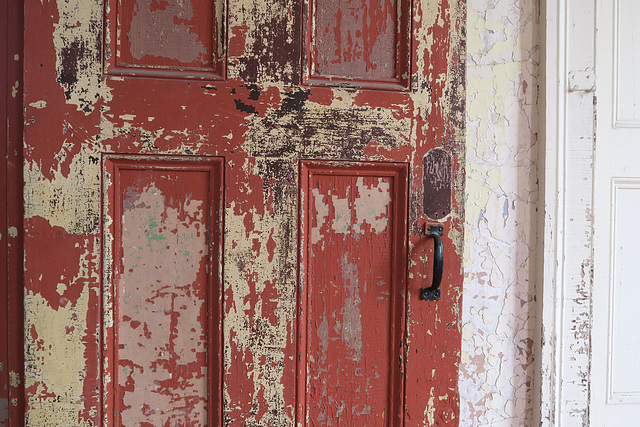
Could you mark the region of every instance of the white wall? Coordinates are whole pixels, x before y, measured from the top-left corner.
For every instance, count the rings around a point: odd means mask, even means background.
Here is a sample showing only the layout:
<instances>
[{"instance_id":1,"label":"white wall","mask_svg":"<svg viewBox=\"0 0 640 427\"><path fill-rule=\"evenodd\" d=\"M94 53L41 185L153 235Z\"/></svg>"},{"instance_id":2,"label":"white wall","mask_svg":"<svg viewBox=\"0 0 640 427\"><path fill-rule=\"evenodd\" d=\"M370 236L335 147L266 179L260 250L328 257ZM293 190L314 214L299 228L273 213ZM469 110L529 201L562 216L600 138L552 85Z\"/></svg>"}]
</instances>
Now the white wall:
<instances>
[{"instance_id":1,"label":"white wall","mask_svg":"<svg viewBox=\"0 0 640 427\"><path fill-rule=\"evenodd\" d=\"M467 37L467 138L464 271L465 275L462 322L463 337L460 373L461 426L521 426L530 424L533 411L533 354L536 304L535 300L536 272L534 249L536 245L536 209L538 201L537 165L537 117L539 45L538 41L539 13L537 0L468 0Z\"/></svg>"}]
</instances>

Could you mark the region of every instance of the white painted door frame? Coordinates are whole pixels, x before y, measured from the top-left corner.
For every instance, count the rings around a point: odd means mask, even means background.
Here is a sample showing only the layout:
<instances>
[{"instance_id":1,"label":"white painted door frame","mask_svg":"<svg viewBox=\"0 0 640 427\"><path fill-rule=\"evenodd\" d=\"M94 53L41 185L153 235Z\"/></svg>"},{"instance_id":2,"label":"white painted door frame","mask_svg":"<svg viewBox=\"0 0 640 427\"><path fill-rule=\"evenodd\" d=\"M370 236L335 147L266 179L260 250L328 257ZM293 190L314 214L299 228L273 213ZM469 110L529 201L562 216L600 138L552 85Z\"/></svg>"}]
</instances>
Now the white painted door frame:
<instances>
[{"instance_id":1,"label":"white painted door frame","mask_svg":"<svg viewBox=\"0 0 640 427\"><path fill-rule=\"evenodd\" d=\"M541 129L544 141L539 158L545 164L540 166L544 191L545 208L541 222L544 226L544 239L538 250L538 264L543 266L542 282L538 292L540 328L541 356L538 360L538 388L540 400L540 424L544 426L589 426L593 259L592 243L593 229L592 206L595 117L595 16L596 0L541 0L544 22L541 40L543 64L542 70Z\"/></svg>"}]
</instances>

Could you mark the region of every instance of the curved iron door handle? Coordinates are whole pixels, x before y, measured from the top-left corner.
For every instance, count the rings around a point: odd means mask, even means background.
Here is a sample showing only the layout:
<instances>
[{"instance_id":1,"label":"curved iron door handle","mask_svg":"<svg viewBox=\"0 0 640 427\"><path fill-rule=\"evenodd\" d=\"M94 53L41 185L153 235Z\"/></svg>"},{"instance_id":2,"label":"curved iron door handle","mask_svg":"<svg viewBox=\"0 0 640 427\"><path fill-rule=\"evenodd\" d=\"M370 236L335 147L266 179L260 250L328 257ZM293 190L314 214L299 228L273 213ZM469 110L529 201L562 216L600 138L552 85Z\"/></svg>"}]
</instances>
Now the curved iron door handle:
<instances>
[{"instance_id":1,"label":"curved iron door handle","mask_svg":"<svg viewBox=\"0 0 640 427\"><path fill-rule=\"evenodd\" d=\"M441 298L441 291L439 287L442 281L444 258L444 253L443 244L440 236L443 236L444 227L439 225L429 225L426 234L434 238L434 257L432 285L430 287L420 288L420 300L437 300Z\"/></svg>"}]
</instances>

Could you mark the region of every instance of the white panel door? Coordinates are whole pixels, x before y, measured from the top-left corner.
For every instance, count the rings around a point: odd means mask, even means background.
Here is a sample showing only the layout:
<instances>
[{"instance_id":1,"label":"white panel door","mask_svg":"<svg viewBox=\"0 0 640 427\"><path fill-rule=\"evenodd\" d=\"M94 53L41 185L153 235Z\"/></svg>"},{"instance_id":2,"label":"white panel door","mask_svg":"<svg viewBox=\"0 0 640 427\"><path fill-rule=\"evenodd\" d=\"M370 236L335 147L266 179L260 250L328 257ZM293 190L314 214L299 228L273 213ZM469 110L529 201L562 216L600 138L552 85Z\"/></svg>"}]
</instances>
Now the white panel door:
<instances>
[{"instance_id":1,"label":"white panel door","mask_svg":"<svg viewBox=\"0 0 640 427\"><path fill-rule=\"evenodd\" d=\"M640 218L640 24L640 2L636 0L599 0L596 17L597 35L596 41L597 107L597 123L595 157L594 194L594 255L591 410L591 426L604 426L619 427L640 425L640 224L634 220Z\"/></svg>"}]
</instances>

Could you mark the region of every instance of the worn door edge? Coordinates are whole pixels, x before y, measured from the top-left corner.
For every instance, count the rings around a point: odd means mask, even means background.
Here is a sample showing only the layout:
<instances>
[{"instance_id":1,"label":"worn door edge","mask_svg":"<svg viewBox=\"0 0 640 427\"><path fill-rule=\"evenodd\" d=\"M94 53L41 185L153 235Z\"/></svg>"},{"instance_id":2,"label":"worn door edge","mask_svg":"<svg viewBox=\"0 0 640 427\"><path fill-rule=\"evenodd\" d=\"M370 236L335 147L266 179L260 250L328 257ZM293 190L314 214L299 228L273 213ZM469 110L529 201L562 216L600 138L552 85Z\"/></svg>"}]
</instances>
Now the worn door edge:
<instances>
[{"instance_id":1,"label":"worn door edge","mask_svg":"<svg viewBox=\"0 0 640 427\"><path fill-rule=\"evenodd\" d=\"M540 278L537 294L539 302L537 312L538 323L536 344L540 349L535 368L535 404L537 408L532 424L541 426L590 425L591 308L593 219L590 215L592 211L592 186L583 183L583 176L593 177L592 163L581 170L582 174L569 173L568 168L577 168L573 153L578 147L572 142L582 137L593 138L595 126L595 107L580 112L568 108L572 98L581 94L569 90L568 77L571 71L593 70L595 50L593 46L595 24L588 28L581 28L579 36L572 29L577 20L595 22L595 0L588 4L575 0L539 0L544 24L540 39L542 47L541 100L541 129L544 143L540 145L539 159L544 198L544 209L539 210L538 222L544 229L544 235L538 237L537 256ZM573 212L586 212L585 216L578 219L577 228ZM572 253L574 248L581 245L583 249L579 255Z\"/></svg>"},{"instance_id":2,"label":"worn door edge","mask_svg":"<svg viewBox=\"0 0 640 427\"><path fill-rule=\"evenodd\" d=\"M0 362L2 366L0 370L0 402L7 411L0 413L0 425L11 426L22 426L24 422L24 355L22 261L22 221L23 215L22 142L23 120L22 112L23 34L23 0L7 0L0 3L0 73L2 106L3 118L0 128L2 144L0 166L0 211L0 256L5 274L0 273L0 315L4 324L0 336Z\"/></svg>"}]
</instances>

